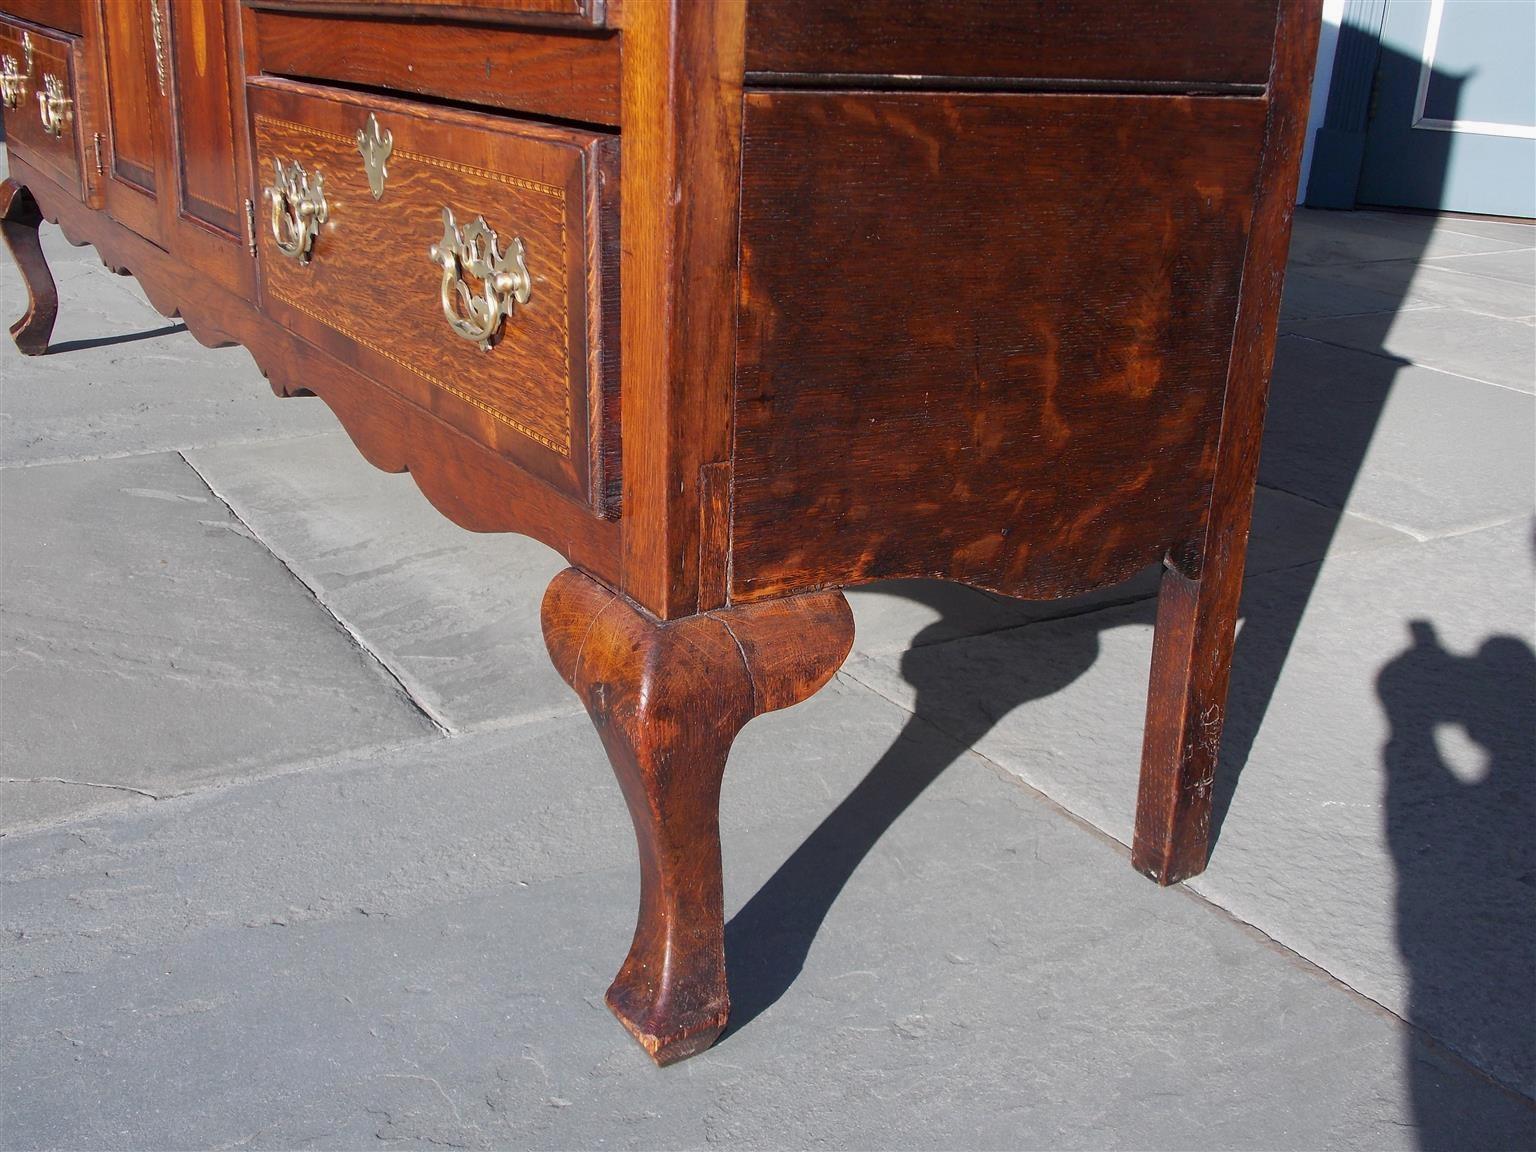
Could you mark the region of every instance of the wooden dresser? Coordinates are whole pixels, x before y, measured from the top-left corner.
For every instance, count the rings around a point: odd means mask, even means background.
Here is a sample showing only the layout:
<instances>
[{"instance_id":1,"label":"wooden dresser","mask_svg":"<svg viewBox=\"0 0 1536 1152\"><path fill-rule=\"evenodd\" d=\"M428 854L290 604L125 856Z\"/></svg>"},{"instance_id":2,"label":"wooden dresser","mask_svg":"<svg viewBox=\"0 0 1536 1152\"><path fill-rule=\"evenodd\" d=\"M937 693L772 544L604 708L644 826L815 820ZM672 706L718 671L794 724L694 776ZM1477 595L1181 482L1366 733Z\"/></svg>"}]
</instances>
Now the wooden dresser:
<instances>
[{"instance_id":1,"label":"wooden dresser","mask_svg":"<svg viewBox=\"0 0 1536 1152\"><path fill-rule=\"evenodd\" d=\"M1313 0L0 0L0 58L11 175L0 196L4 236L31 289L31 309L11 330L24 353L45 352L58 301L36 235L44 219L124 273L203 342L244 344L280 396L318 394L378 468L408 472L441 512L466 528L535 536L569 559L542 604L548 650L599 728L635 822L642 873L640 922L607 1002L658 1063L707 1048L727 1020L717 804L729 744L749 719L807 698L833 675L853 641L843 586L892 577L940 577L1026 599L1070 596L1163 563L1133 856L1136 867L1165 885L1201 871L1317 25Z\"/></svg>"}]
</instances>

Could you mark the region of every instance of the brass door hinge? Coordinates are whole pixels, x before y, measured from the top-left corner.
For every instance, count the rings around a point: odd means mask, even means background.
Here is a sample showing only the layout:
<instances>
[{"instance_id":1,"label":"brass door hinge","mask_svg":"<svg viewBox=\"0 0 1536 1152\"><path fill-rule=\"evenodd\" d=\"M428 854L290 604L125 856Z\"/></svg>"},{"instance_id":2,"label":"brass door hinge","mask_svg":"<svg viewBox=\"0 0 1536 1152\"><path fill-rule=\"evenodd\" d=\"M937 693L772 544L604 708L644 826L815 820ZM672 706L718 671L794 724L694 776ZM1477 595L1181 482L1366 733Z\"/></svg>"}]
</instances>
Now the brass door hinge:
<instances>
[{"instance_id":1,"label":"brass door hinge","mask_svg":"<svg viewBox=\"0 0 1536 1152\"><path fill-rule=\"evenodd\" d=\"M244 202L246 221L248 251L253 259L257 254L257 245L254 201L248 197Z\"/></svg>"},{"instance_id":2,"label":"brass door hinge","mask_svg":"<svg viewBox=\"0 0 1536 1152\"><path fill-rule=\"evenodd\" d=\"M105 172L103 153L103 134L96 131L93 135L93 143L95 163L95 170L98 176L103 176Z\"/></svg>"}]
</instances>

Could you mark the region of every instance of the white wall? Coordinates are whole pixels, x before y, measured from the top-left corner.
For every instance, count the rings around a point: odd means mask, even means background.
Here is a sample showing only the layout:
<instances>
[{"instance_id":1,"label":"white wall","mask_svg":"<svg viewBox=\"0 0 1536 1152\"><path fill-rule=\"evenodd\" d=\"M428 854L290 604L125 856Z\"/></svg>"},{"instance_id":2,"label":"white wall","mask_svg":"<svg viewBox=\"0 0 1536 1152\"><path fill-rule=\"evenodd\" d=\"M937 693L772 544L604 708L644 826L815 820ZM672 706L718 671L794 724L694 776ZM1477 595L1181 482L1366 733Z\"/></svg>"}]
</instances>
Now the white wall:
<instances>
[{"instance_id":1,"label":"white wall","mask_svg":"<svg viewBox=\"0 0 1536 1152\"><path fill-rule=\"evenodd\" d=\"M1327 102L1329 87L1345 0L1324 0L1317 58L1314 74L1310 109L1300 173L1299 199L1304 197L1309 177L1315 135L1322 122Z\"/></svg>"}]
</instances>

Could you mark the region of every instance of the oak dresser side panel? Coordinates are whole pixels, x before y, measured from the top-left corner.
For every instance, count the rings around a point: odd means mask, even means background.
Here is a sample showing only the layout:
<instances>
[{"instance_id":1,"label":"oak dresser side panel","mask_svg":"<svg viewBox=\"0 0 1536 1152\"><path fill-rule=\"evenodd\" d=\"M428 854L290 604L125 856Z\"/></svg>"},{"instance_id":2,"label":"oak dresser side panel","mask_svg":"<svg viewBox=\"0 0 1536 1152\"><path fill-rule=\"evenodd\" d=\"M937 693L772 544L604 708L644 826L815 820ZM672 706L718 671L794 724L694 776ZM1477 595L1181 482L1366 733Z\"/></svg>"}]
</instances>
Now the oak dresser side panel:
<instances>
[{"instance_id":1,"label":"oak dresser side panel","mask_svg":"<svg viewBox=\"0 0 1536 1152\"><path fill-rule=\"evenodd\" d=\"M746 98L731 591L736 600L886 577L940 576L1026 597L1066 595L1121 578L1199 532L1213 473L1224 383L1267 108L1259 98L1074 95L859 94L757 91Z\"/></svg>"}]
</instances>

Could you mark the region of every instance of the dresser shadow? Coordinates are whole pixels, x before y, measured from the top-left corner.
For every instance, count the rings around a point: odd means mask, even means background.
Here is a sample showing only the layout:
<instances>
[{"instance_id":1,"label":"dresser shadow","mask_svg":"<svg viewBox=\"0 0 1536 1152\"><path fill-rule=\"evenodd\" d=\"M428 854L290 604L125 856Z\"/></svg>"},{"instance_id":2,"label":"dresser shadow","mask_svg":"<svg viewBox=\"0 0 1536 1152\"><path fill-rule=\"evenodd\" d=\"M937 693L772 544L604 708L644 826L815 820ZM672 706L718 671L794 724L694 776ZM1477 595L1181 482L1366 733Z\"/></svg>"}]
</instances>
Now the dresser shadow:
<instances>
[{"instance_id":1,"label":"dresser shadow","mask_svg":"<svg viewBox=\"0 0 1536 1152\"><path fill-rule=\"evenodd\" d=\"M50 343L47 352L50 356L142 341L178 334L186 331L185 323L177 322L165 326L141 331L98 337Z\"/></svg>"},{"instance_id":2,"label":"dresser shadow","mask_svg":"<svg viewBox=\"0 0 1536 1152\"><path fill-rule=\"evenodd\" d=\"M1028 657L1028 631L1022 631L1017 675L976 679L968 706L956 709L953 667L940 653L938 642L955 638L957 622L942 615L953 602L940 585L915 582L881 585L882 592L901 595L940 613L941 618L918 634L900 662L903 678L917 691L913 714L874 766L729 921L725 931L728 978L732 1009L726 1040L778 1000L796 981L821 925L857 868L895 821L950 767L1012 710L1060 691L1088 670L1100 654L1099 613L1078 617L1082 625L1051 637L1050 659L1032 663ZM1156 608L1149 599L1138 606L1138 616L1150 625ZM1124 615L1115 615L1116 627L1125 622Z\"/></svg>"}]
</instances>

